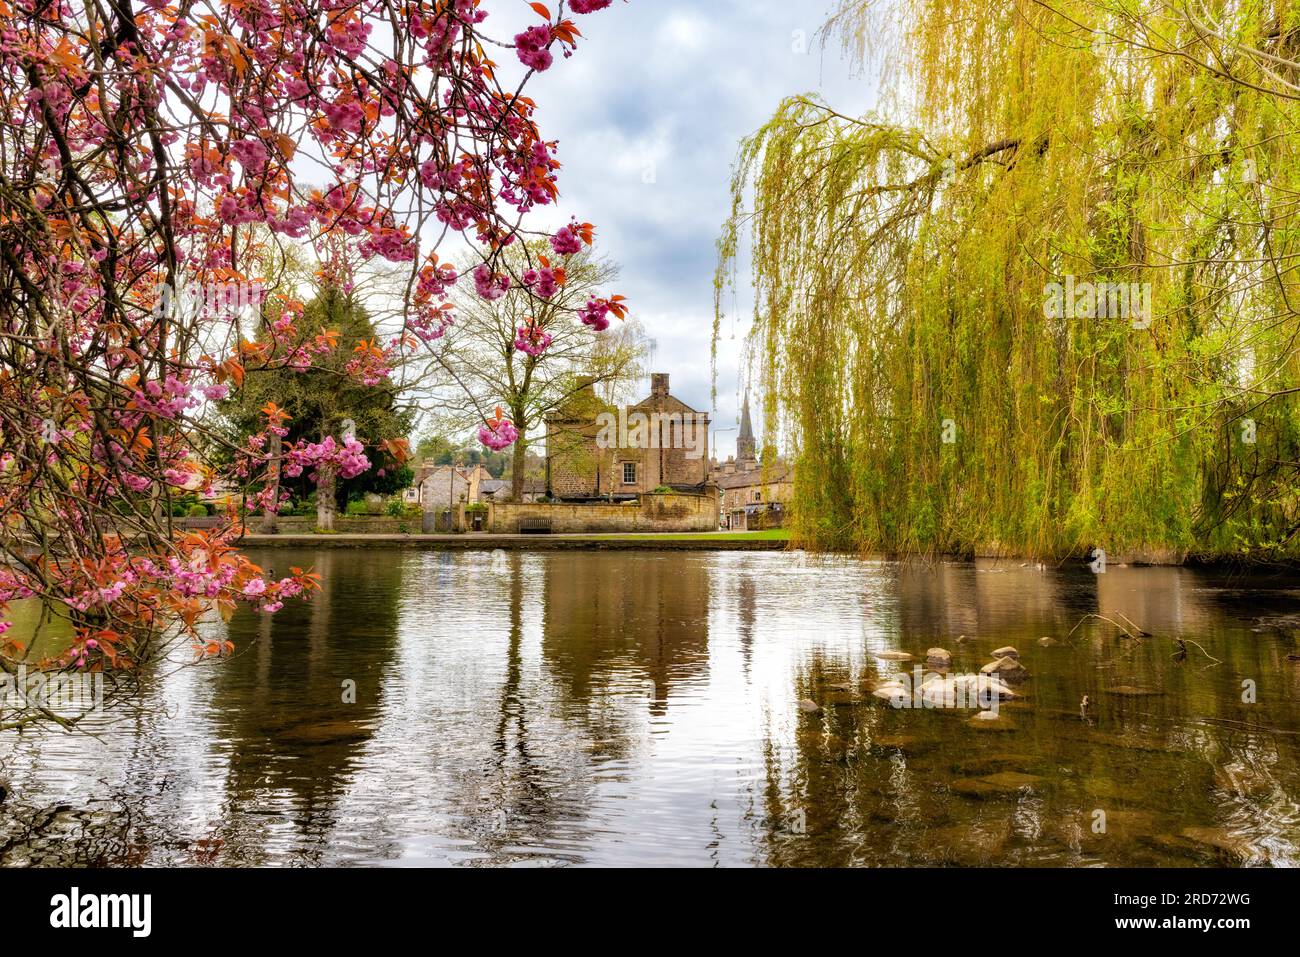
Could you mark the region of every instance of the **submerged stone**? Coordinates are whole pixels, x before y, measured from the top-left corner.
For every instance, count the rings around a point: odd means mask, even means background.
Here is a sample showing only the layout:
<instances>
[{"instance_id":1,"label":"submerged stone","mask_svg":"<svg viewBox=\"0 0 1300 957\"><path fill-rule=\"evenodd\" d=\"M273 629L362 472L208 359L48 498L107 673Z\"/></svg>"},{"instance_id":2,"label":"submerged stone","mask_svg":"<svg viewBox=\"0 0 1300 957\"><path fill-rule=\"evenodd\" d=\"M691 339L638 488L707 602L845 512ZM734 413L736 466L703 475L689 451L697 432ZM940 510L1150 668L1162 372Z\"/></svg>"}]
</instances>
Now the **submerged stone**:
<instances>
[{"instance_id":1,"label":"submerged stone","mask_svg":"<svg viewBox=\"0 0 1300 957\"><path fill-rule=\"evenodd\" d=\"M808 699L803 699L798 704L798 708L802 713L813 715L820 713L822 709L820 705L813 701Z\"/></svg>"},{"instance_id":2,"label":"submerged stone","mask_svg":"<svg viewBox=\"0 0 1300 957\"><path fill-rule=\"evenodd\" d=\"M871 745L875 747L903 751L911 751L916 749L919 741L918 736L905 734L894 734L892 735L879 735L872 738Z\"/></svg>"},{"instance_id":3,"label":"submerged stone","mask_svg":"<svg viewBox=\"0 0 1300 957\"><path fill-rule=\"evenodd\" d=\"M873 657L882 660L906 662L914 659L912 654L900 651L886 651L873 654Z\"/></svg>"},{"instance_id":4,"label":"submerged stone","mask_svg":"<svg viewBox=\"0 0 1300 957\"><path fill-rule=\"evenodd\" d=\"M1161 834L1148 837L1145 842L1163 850L1214 860L1233 865L1267 863L1270 858L1267 848L1257 847L1248 840L1221 828L1205 826L1191 826L1183 829L1177 834Z\"/></svg>"},{"instance_id":5,"label":"submerged stone","mask_svg":"<svg viewBox=\"0 0 1300 957\"><path fill-rule=\"evenodd\" d=\"M951 666L952 658L951 653L944 649L940 648L930 648L927 652L926 660L928 665L935 668L946 669Z\"/></svg>"},{"instance_id":6,"label":"submerged stone","mask_svg":"<svg viewBox=\"0 0 1300 957\"><path fill-rule=\"evenodd\" d=\"M1043 779L1037 776L1013 771L1004 771L975 778L961 779L950 785L953 791L964 796L982 799L1014 795L1033 788L1041 783Z\"/></svg>"},{"instance_id":7,"label":"submerged stone","mask_svg":"<svg viewBox=\"0 0 1300 957\"><path fill-rule=\"evenodd\" d=\"M961 866L986 866L1003 861L1005 847L1012 834L1012 825L1010 820L1002 816L996 819L927 830L918 853L927 864L953 864Z\"/></svg>"},{"instance_id":8,"label":"submerged stone","mask_svg":"<svg viewBox=\"0 0 1300 957\"><path fill-rule=\"evenodd\" d=\"M992 656L996 659L1001 658L1006 658L1019 659L1019 652L1012 646L1005 646L994 651Z\"/></svg>"},{"instance_id":9,"label":"submerged stone","mask_svg":"<svg viewBox=\"0 0 1300 957\"><path fill-rule=\"evenodd\" d=\"M1015 722L1009 717L1003 714L995 714L990 711L982 711L968 722L969 726L981 731L1012 731L1017 729Z\"/></svg>"},{"instance_id":10,"label":"submerged stone","mask_svg":"<svg viewBox=\"0 0 1300 957\"><path fill-rule=\"evenodd\" d=\"M1056 827L1058 837L1068 846L1096 851L1101 849L1108 841L1126 845L1148 838L1157 827L1158 816L1148 810L1104 809L1104 817L1098 818L1091 812L1072 815Z\"/></svg>"}]
</instances>

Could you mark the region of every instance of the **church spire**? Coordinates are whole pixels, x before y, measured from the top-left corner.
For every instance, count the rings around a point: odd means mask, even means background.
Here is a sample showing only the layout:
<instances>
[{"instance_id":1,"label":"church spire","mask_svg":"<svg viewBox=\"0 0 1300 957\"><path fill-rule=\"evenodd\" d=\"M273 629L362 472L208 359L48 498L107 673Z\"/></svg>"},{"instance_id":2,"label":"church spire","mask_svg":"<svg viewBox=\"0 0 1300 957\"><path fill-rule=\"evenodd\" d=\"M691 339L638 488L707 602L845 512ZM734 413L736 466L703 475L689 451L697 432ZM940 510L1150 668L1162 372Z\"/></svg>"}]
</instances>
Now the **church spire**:
<instances>
[{"instance_id":1,"label":"church spire","mask_svg":"<svg viewBox=\"0 0 1300 957\"><path fill-rule=\"evenodd\" d=\"M751 420L748 388L745 395L739 434L737 440L737 461L756 460L756 447Z\"/></svg>"}]
</instances>

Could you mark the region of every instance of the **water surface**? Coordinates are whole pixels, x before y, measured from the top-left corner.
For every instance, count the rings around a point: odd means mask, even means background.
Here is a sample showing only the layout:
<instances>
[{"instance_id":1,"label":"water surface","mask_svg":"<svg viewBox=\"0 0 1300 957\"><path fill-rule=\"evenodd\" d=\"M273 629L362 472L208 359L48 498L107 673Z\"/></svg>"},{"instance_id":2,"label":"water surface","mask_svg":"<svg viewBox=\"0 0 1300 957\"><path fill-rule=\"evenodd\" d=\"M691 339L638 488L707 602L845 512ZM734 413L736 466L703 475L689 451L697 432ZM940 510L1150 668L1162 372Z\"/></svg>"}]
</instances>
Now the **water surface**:
<instances>
[{"instance_id":1,"label":"water surface","mask_svg":"<svg viewBox=\"0 0 1300 957\"><path fill-rule=\"evenodd\" d=\"M1209 865L1300 864L1300 661L1300 579L1292 575L1237 575L1159 568L1062 569L991 563L912 566L792 553L461 553L274 549L250 555L265 567L312 566L325 577L324 594L268 618L242 609L225 629L240 651L227 663L163 669L147 677L140 705L99 722L97 738L32 733L0 739L0 773L14 793L0 809L0 863L327 865ZM946 647L956 672L973 672L1009 643L1032 676L992 722L964 710L896 710L869 694L882 680L914 666L878 656ZM1131 638L1092 615L1130 619L1152 636Z\"/></svg>"}]
</instances>

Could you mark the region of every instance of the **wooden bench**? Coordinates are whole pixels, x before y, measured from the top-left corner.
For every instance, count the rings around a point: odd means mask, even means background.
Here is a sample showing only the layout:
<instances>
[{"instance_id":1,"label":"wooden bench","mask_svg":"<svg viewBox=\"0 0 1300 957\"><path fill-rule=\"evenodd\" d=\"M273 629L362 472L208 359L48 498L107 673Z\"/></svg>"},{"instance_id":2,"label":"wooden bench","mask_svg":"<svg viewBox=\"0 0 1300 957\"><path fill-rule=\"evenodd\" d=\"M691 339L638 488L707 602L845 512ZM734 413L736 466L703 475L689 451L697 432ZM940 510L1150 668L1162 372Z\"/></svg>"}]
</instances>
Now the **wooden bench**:
<instances>
[{"instance_id":1,"label":"wooden bench","mask_svg":"<svg viewBox=\"0 0 1300 957\"><path fill-rule=\"evenodd\" d=\"M551 522L548 518L534 517L527 517L519 519L518 530L520 534L551 534L552 530Z\"/></svg>"}]
</instances>

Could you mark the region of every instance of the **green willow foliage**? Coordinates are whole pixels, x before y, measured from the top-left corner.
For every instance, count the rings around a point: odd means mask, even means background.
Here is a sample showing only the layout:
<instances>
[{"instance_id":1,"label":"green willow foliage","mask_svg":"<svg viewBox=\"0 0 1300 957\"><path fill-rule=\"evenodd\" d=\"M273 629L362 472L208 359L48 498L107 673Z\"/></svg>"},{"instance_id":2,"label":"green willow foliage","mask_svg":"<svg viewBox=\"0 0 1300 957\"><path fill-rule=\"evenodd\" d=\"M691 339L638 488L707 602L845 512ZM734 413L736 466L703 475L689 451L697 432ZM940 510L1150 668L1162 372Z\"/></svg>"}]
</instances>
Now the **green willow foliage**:
<instances>
[{"instance_id":1,"label":"green willow foliage","mask_svg":"<svg viewBox=\"0 0 1300 957\"><path fill-rule=\"evenodd\" d=\"M1008 552L1059 557L1090 548L1202 555L1295 556L1300 525L1300 427L1292 394L1300 382L1300 289L1296 288L1300 9L1288 3L1193 4L1194 13L1164 4L1084 1L902 0L883 15L847 0L827 27L851 45L893 29L906 68L881 94L907 122L843 116L813 97L792 97L741 147L732 185L733 209L719 242L716 320L740 259L753 256L756 318L749 345L766 396L768 436L783 432L797 451L795 539L810 546L930 553ZM1048 285L1149 284L1149 316L1100 316L1049 309Z\"/></svg>"}]
</instances>

